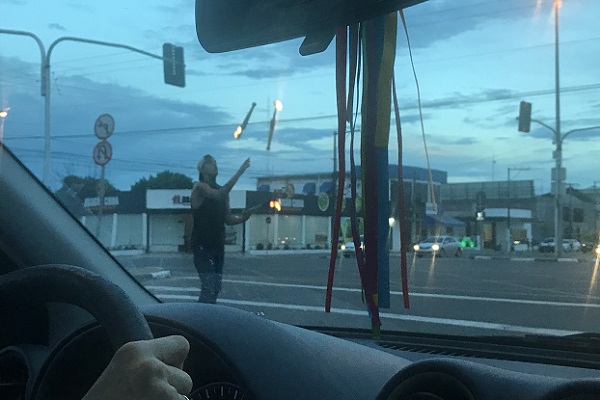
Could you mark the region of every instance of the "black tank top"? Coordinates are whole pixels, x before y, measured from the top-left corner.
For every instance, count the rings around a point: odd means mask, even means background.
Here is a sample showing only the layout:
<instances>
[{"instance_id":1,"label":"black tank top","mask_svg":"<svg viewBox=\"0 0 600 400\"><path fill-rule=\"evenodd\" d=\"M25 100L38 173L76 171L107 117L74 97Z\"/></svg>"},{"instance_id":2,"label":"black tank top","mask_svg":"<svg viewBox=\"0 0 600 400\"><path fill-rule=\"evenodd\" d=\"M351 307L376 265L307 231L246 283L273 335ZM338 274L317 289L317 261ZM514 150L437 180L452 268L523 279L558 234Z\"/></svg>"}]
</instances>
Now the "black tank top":
<instances>
[{"instance_id":1,"label":"black tank top","mask_svg":"<svg viewBox=\"0 0 600 400\"><path fill-rule=\"evenodd\" d=\"M192 210L193 219L192 244L194 247L201 246L212 252L219 253L224 252L225 226L225 199L221 199L205 198L200 207ZM220 185L209 185L214 189L219 189Z\"/></svg>"}]
</instances>

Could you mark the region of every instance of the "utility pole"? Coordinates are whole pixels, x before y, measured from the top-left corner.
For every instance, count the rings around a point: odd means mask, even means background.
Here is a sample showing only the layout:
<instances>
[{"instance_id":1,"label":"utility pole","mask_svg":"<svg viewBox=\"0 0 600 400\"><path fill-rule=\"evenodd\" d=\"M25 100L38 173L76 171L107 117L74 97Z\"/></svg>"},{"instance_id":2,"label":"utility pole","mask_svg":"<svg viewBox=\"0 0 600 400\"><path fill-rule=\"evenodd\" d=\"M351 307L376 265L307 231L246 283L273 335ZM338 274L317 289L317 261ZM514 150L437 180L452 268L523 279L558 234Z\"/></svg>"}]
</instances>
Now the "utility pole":
<instances>
[{"instance_id":1,"label":"utility pole","mask_svg":"<svg viewBox=\"0 0 600 400\"><path fill-rule=\"evenodd\" d=\"M559 10L561 0L554 0L555 18L555 89L556 111L555 135L556 149L554 157L556 161L555 176L555 200L556 204L555 213L555 253L557 258L562 257L562 241L563 235L562 212L562 204L561 200L562 192L562 148L560 110L560 101L559 56Z\"/></svg>"},{"instance_id":2,"label":"utility pole","mask_svg":"<svg viewBox=\"0 0 600 400\"><path fill-rule=\"evenodd\" d=\"M599 218L598 205L599 205L598 198L597 183L600 183L600 181L594 181L593 183L594 197L594 238L595 244L599 241L600 235L598 232L598 216Z\"/></svg>"}]
</instances>

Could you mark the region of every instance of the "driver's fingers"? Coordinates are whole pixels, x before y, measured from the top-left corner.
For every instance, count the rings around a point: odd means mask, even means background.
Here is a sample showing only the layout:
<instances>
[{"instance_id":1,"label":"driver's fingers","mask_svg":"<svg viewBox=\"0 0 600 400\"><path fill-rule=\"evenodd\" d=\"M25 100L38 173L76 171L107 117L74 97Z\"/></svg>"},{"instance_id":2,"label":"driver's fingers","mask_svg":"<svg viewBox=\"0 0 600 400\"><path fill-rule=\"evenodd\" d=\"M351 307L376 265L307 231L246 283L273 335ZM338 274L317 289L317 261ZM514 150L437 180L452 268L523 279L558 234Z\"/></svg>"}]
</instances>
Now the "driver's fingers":
<instances>
[{"instance_id":1,"label":"driver's fingers","mask_svg":"<svg viewBox=\"0 0 600 400\"><path fill-rule=\"evenodd\" d=\"M172 366L166 365L165 375L168 383L176 389L178 393L183 394L189 394L193 386L193 382L190 376L184 371L178 368Z\"/></svg>"},{"instance_id":2,"label":"driver's fingers","mask_svg":"<svg viewBox=\"0 0 600 400\"><path fill-rule=\"evenodd\" d=\"M185 337L177 335L174 335L152 340L148 342L151 346L152 353L160 360L166 364L172 366L179 368L182 368L190 348L189 343Z\"/></svg>"}]
</instances>

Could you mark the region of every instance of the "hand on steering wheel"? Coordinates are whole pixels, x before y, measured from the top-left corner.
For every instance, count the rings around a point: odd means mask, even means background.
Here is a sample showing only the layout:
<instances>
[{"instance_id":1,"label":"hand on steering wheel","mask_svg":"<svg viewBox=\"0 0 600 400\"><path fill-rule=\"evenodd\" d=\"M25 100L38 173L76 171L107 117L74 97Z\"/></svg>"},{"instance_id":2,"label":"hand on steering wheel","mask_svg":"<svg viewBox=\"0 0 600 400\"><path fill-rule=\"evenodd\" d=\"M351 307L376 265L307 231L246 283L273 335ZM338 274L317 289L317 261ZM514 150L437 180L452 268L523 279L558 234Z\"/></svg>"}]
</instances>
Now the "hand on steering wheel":
<instances>
[{"instance_id":1,"label":"hand on steering wheel","mask_svg":"<svg viewBox=\"0 0 600 400\"><path fill-rule=\"evenodd\" d=\"M181 369L189 350L189 343L183 336L170 336L152 340L127 343L118 350L106 369L86 395L83 400L99 400L112 399L141 400L182 400L192 390L192 381L189 375Z\"/></svg>"},{"instance_id":2,"label":"hand on steering wheel","mask_svg":"<svg viewBox=\"0 0 600 400\"><path fill-rule=\"evenodd\" d=\"M146 400L150 399L183 400L192 388L192 379L181 369L189 350L189 344L183 336L176 336L154 339L147 322L142 313L121 288L103 277L81 268L63 265L46 265L23 268L0 277L0 300L10 301L23 304L34 294L36 299L43 303L54 302L66 303L78 306L92 314L106 331L113 348L116 352L107 368L85 396L84 400L109 399ZM48 398L47 387L42 376L37 390L27 398ZM2 311L9 320L14 320L19 316L12 315L9 307Z\"/></svg>"}]
</instances>

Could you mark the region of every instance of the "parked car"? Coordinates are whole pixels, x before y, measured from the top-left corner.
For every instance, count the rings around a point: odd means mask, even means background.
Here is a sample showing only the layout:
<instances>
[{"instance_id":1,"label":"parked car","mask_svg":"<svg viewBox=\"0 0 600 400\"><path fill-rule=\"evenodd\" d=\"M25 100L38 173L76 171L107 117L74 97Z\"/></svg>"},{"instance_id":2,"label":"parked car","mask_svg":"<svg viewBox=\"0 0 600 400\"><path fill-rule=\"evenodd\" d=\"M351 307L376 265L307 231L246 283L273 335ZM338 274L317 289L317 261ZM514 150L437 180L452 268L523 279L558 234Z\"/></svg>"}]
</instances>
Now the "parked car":
<instances>
[{"instance_id":1,"label":"parked car","mask_svg":"<svg viewBox=\"0 0 600 400\"><path fill-rule=\"evenodd\" d=\"M567 252L576 252L581 251L581 244L578 240L574 239L563 239L563 250Z\"/></svg>"},{"instance_id":2,"label":"parked car","mask_svg":"<svg viewBox=\"0 0 600 400\"><path fill-rule=\"evenodd\" d=\"M599 243L589 242L582 242L581 245L581 251L584 253L593 252L596 254L600 255L600 245Z\"/></svg>"},{"instance_id":3,"label":"parked car","mask_svg":"<svg viewBox=\"0 0 600 400\"><path fill-rule=\"evenodd\" d=\"M555 251L555 239L552 237L550 237L545 239L539 244L538 249L540 253L545 253L543 252L551 253Z\"/></svg>"},{"instance_id":4,"label":"parked car","mask_svg":"<svg viewBox=\"0 0 600 400\"><path fill-rule=\"evenodd\" d=\"M572 252L581 251L582 247L581 243L575 239L563 239L562 243L562 247L564 252ZM540 253L546 252L551 253L555 251L555 239L552 237L544 239L539 245L538 249Z\"/></svg>"},{"instance_id":5,"label":"parked car","mask_svg":"<svg viewBox=\"0 0 600 400\"><path fill-rule=\"evenodd\" d=\"M347 258L354 256L355 252L355 245L353 241L352 240L342 244L341 248L343 256ZM364 235L360 235L360 241L361 245L360 247L364 252Z\"/></svg>"},{"instance_id":6,"label":"parked car","mask_svg":"<svg viewBox=\"0 0 600 400\"><path fill-rule=\"evenodd\" d=\"M453 255L458 257L462 255L462 245L457 239L451 236L430 236L418 243L414 245L413 249L418 257L421 257L425 254L430 254L442 257L449 255Z\"/></svg>"}]
</instances>

